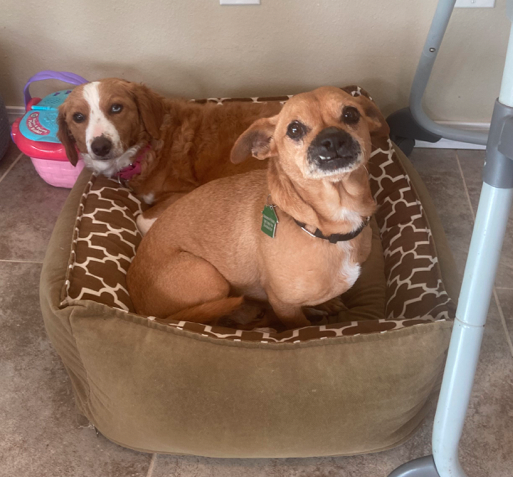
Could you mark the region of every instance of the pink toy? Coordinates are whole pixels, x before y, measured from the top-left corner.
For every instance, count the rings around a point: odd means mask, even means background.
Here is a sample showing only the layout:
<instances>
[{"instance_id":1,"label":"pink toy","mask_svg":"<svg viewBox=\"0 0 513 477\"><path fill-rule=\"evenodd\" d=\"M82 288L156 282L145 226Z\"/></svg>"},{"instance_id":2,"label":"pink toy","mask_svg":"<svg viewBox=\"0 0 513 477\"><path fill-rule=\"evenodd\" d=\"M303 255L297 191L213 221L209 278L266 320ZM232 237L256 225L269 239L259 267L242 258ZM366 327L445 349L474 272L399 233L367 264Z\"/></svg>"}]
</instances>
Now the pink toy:
<instances>
[{"instance_id":1,"label":"pink toy","mask_svg":"<svg viewBox=\"0 0 513 477\"><path fill-rule=\"evenodd\" d=\"M81 158L75 167L68 161L65 150L56 135L58 128L57 121L58 107L72 90L64 90L51 94L44 98L31 98L28 87L33 82L48 79L56 79L76 85L87 83L85 79L72 73L52 71L48 70L39 73L30 78L24 88L24 94L26 113L24 117L16 120L12 126L11 133L12 139L21 151L30 157L36 170L43 180L52 186L69 188L73 186L84 166Z\"/></svg>"}]
</instances>

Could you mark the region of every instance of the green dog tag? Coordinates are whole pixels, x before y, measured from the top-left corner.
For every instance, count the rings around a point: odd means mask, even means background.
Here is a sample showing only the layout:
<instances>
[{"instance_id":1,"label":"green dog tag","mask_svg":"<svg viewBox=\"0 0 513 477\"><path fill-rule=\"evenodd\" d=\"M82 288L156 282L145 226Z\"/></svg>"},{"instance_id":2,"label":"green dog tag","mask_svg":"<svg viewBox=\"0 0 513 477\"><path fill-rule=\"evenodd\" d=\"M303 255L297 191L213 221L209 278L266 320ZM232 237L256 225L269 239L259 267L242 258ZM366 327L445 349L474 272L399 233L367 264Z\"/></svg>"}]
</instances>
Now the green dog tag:
<instances>
[{"instance_id":1,"label":"green dog tag","mask_svg":"<svg viewBox=\"0 0 513 477\"><path fill-rule=\"evenodd\" d=\"M276 231L276 227L278 223L278 218L274 210L274 206L270 205L265 205L261 215L263 215L262 220L261 231L272 238L274 238Z\"/></svg>"}]
</instances>

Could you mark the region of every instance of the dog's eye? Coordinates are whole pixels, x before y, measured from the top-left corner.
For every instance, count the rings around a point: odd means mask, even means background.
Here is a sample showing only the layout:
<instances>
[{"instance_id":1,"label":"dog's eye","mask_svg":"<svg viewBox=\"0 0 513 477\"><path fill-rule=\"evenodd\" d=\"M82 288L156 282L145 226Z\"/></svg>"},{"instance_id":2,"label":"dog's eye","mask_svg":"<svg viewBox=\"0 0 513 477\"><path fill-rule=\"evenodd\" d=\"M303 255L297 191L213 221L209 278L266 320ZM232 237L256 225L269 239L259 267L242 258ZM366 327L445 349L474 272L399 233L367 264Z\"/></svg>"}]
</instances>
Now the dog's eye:
<instances>
[{"instance_id":1,"label":"dog's eye","mask_svg":"<svg viewBox=\"0 0 513 477\"><path fill-rule=\"evenodd\" d=\"M81 123L85 121L86 117L81 113L74 113L72 117L74 122L79 123Z\"/></svg>"},{"instance_id":2,"label":"dog's eye","mask_svg":"<svg viewBox=\"0 0 513 477\"><path fill-rule=\"evenodd\" d=\"M360 114L358 110L354 107L347 106L343 109L342 116L342 121L348 124L355 124L359 121L360 117Z\"/></svg>"},{"instance_id":3,"label":"dog's eye","mask_svg":"<svg viewBox=\"0 0 513 477\"><path fill-rule=\"evenodd\" d=\"M123 107L122 105L118 104L113 104L110 109L110 112L114 114L120 113L122 111Z\"/></svg>"},{"instance_id":4,"label":"dog's eye","mask_svg":"<svg viewBox=\"0 0 513 477\"><path fill-rule=\"evenodd\" d=\"M294 122L290 123L287 129L287 136L288 136L292 139L297 140L304 136L305 135L307 131L306 126L304 126L301 122L297 121L292 121Z\"/></svg>"}]
</instances>

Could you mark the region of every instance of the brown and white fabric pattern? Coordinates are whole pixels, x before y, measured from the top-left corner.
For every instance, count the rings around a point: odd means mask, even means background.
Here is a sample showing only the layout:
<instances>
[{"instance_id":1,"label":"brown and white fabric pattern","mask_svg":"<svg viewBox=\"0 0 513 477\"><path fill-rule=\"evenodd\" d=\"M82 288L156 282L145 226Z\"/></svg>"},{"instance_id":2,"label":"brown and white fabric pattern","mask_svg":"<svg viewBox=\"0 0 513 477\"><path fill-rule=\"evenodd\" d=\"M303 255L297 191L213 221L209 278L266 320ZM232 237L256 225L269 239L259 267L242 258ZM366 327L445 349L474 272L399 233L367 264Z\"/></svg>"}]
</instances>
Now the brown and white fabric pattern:
<instances>
[{"instance_id":1,"label":"brown and white fabric pattern","mask_svg":"<svg viewBox=\"0 0 513 477\"><path fill-rule=\"evenodd\" d=\"M428 313L432 319L446 319L454 317L454 305L445 291L442 281L432 235L421 204L413 189L409 178L398 163L390 139L375 145L369 164L372 191L379 208L376 215L385 257L385 270L387 281L387 301L386 312L387 320L395 320L403 318L419 318Z\"/></svg>"},{"instance_id":2,"label":"brown and white fabric pattern","mask_svg":"<svg viewBox=\"0 0 513 477\"><path fill-rule=\"evenodd\" d=\"M384 252L387 289L385 319L349 322L309 327L277 333L254 330L245 331L186 322L169 323L172 327L219 339L268 343L299 342L340 336L388 332L406 327L454 318L455 307L444 288L431 232L421 204L396 156L390 140L384 139L374 143L369 166L371 188L378 205L376 216ZM73 305L82 300L90 300L129 312L134 312L126 286L126 273L141 239L134 219L142 212L142 204L130 191L113 180L100 176L92 176L82 196L77 218L68 270L62 293L61 307ZM357 86L343 88L354 95L368 94ZM251 98L246 101L275 100L286 101L288 97L274 98ZM216 99L221 104L228 99Z\"/></svg>"},{"instance_id":3,"label":"brown and white fabric pattern","mask_svg":"<svg viewBox=\"0 0 513 477\"><path fill-rule=\"evenodd\" d=\"M70 305L81 300L90 300L127 311L132 310L131 302L126 285L126 273L142 238L135 223L135 219L141 212L141 203L128 189L120 186L118 182L101 177L92 176L85 189L79 206L67 275L64 286L64 295L61 306Z\"/></svg>"}]
</instances>

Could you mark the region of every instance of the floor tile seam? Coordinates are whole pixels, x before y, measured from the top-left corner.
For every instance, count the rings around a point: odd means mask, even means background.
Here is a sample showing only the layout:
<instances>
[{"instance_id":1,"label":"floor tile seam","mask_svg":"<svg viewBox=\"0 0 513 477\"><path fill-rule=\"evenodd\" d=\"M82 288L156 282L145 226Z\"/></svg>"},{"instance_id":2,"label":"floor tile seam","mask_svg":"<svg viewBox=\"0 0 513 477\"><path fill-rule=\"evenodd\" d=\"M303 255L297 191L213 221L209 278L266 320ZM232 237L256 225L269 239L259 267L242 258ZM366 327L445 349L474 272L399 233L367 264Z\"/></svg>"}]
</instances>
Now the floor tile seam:
<instances>
[{"instance_id":1,"label":"floor tile seam","mask_svg":"<svg viewBox=\"0 0 513 477\"><path fill-rule=\"evenodd\" d=\"M158 454L154 453L152 456L146 477L152 477L155 466L156 461L158 456Z\"/></svg>"},{"instance_id":2,"label":"floor tile seam","mask_svg":"<svg viewBox=\"0 0 513 477\"><path fill-rule=\"evenodd\" d=\"M502 308L498 295L496 291L495 285L492 290L493 296L498 310L501 323L505 333L505 336L511 356L513 357L513 345ZM456 158L458 166L461 176L468 202L469 207L473 218L473 226L475 222L476 213L472 204L463 172L458 154L456 150Z\"/></svg>"},{"instance_id":3,"label":"floor tile seam","mask_svg":"<svg viewBox=\"0 0 513 477\"><path fill-rule=\"evenodd\" d=\"M5 172L0 178L0 184L3 180L8 174L12 169L19 161L24 154L22 153L21 152L12 164L11 164Z\"/></svg>"},{"instance_id":4,"label":"floor tile seam","mask_svg":"<svg viewBox=\"0 0 513 477\"><path fill-rule=\"evenodd\" d=\"M459 169L463 184L465 193L467 200L473 219L473 224L475 221L476 217L476 213L474 210L466 182L457 151L456 152L456 161Z\"/></svg>"}]
</instances>

